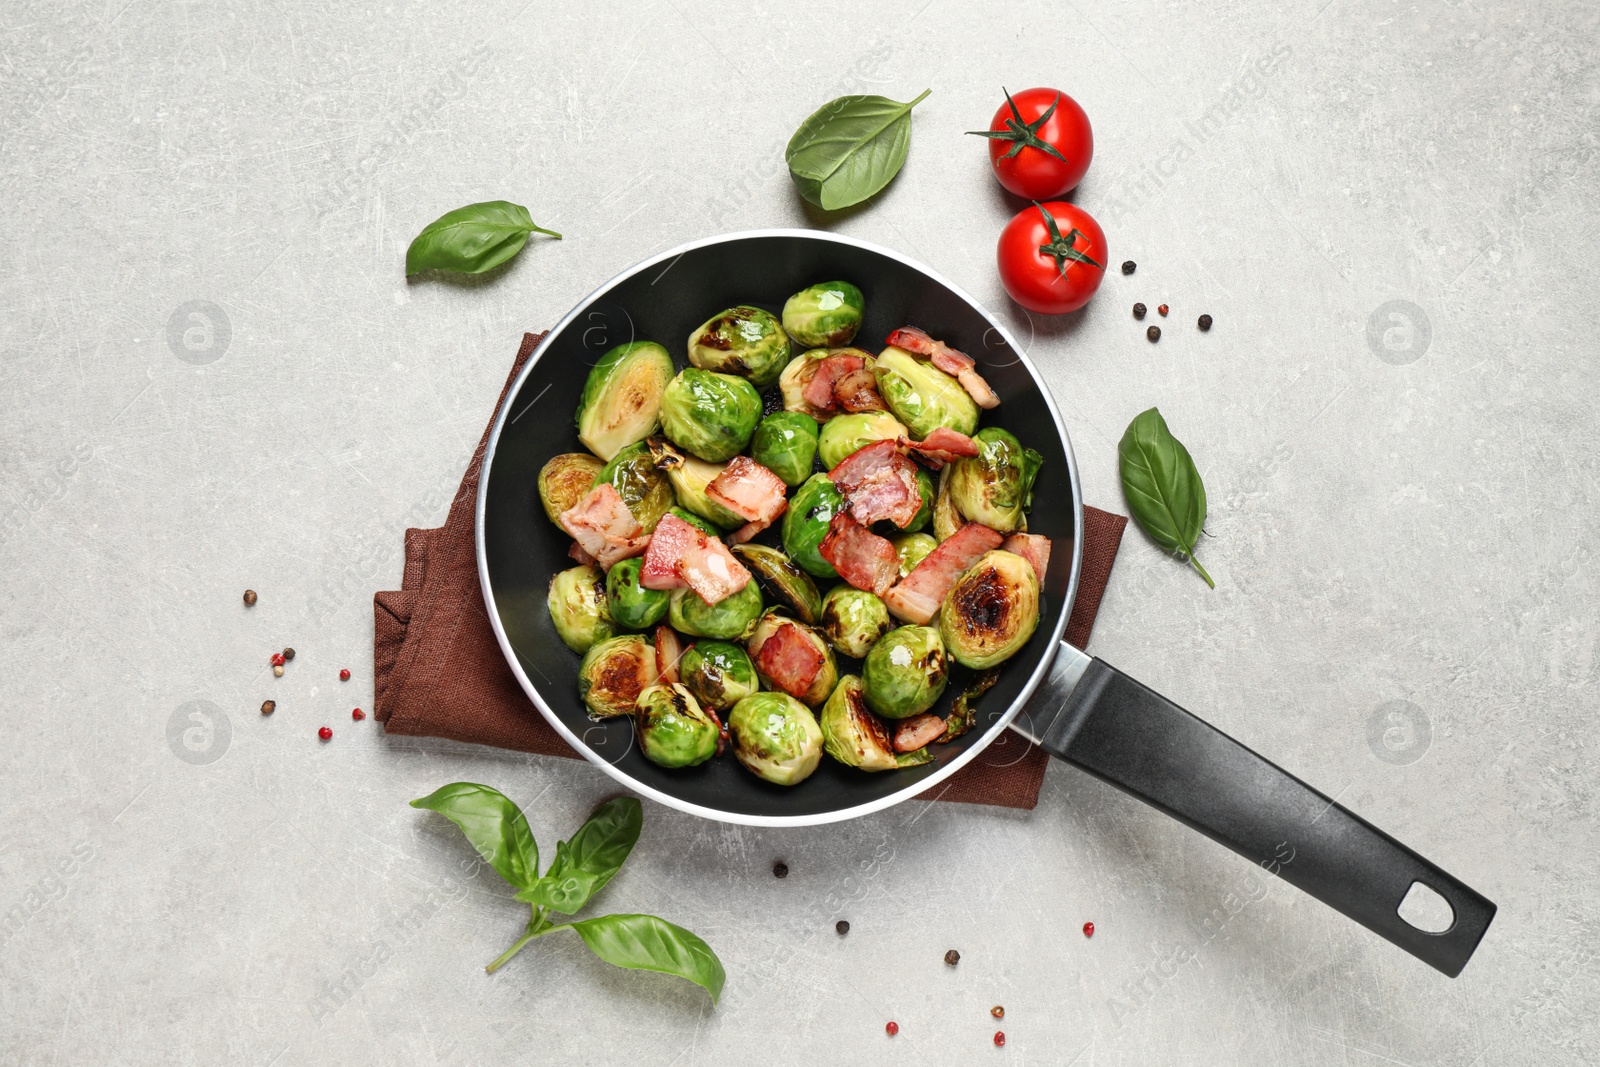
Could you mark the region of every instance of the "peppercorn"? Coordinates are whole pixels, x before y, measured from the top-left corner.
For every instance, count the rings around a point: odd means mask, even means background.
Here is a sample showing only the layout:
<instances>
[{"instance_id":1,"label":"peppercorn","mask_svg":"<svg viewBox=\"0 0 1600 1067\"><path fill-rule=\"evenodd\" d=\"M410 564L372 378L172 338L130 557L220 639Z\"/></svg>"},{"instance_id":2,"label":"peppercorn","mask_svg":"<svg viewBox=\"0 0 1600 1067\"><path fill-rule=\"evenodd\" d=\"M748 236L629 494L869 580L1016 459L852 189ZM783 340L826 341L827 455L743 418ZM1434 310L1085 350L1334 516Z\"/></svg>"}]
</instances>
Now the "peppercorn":
<instances>
[{"instance_id":1,"label":"peppercorn","mask_svg":"<svg viewBox=\"0 0 1600 1067\"><path fill-rule=\"evenodd\" d=\"M1152 325L1146 331L1148 341L1153 343L1159 341L1161 334L1160 326Z\"/></svg>"},{"instance_id":2,"label":"peppercorn","mask_svg":"<svg viewBox=\"0 0 1600 1067\"><path fill-rule=\"evenodd\" d=\"M1004 1047L1007 1040L1003 1031L997 1031L994 1035L993 1042L998 1047Z\"/></svg>"},{"instance_id":3,"label":"peppercorn","mask_svg":"<svg viewBox=\"0 0 1600 1067\"><path fill-rule=\"evenodd\" d=\"M284 666L280 664L272 666L272 672L275 677L282 677L284 674Z\"/></svg>"},{"instance_id":4,"label":"peppercorn","mask_svg":"<svg viewBox=\"0 0 1600 1067\"><path fill-rule=\"evenodd\" d=\"M246 606L251 606L255 605L258 599L258 594L252 589L246 589L243 594L243 601Z\"/></svg>"},{"instance_id":5,"label":"peppercorn","mask_svg":"<svg viewBox=\"0 0 1600 1067\"><path fill-rule=\"evenodd\" d=\"M773 868L773 873L776 878L782 879L787 877L789 870L786 864L780 861L776 863Z\"/></svg>"},{"instance_id":6,"label":"peppercorn","mask_svg":"<svg viewBox=\"0 0 1600 1067\"><path fill-rule=\"evenodd\" d=\"M1130 275L1134 273L1136 269L1136 263L1130 259L1122 263L1121 270L1124 275Z\"/></svg>"},{"instance_id":7,"label":"peppercorn","mask_svg":"<svg viewBox=\"0 0 1600 1067\"><path fill-rule=\"evenodd\" d=\"M366 716L364 711L358 707L353 709L352 714L352 719L355 721L360 721L364 720Z\"/></svg>"},{"instance_id":8,"label":"peppercorn","mask_svg":"<svg viewBox=\"0 0 1600 1067\"><path fill-rule=\"evenodd\" d=\"M899 1027L896 1021L887 1021L885 1029L887 1034L892 1037L899 1033Z\"/></svg>"},{"instance_id":9,"label":"peppercorn","mask_svg":"<svg viewBox=\"0 0 1600 1067\"><path fill-rule=\"evenodd\" d=\"M944 961L947 965L954 966L959 962L960 956L959 951L952 949L946 952L944 956Z\"/></svg>"},{"instance_id":10,"label":"peppercorn","mask_svg":"<svg viewBox=\"0 0 1600 1067\"><path fill-rule=\"evenodd\" d=\"M1133 304L1132 314L1138 320L1143 320L1147 312L1146 306L1141 302Z\"/></svg>"},{"instance_id":11,"label":"peppercorn","mask_svg":"<svg viewBox=\"0 0 1600 1067\"><path fill-rule=\"evenodd\" d=\"M1082 930L1085 937L1093 937L1095 930L1095 926L1093 922L1086 922L1083 926Z\"/></svg>"},{"instance_id":12,"label":"peppercorn","mask_svg":"<svg viewBox=\"0 0 1600 1067\"><path fill-rule=\"evenodd\" d=\"M1166 317L1169 312L1169 306L1166 304L1162 304L1158 306L1158 312L1162 317Z\"/></svg>"},{"instance_id":13,"label":"peppercorn","mask_svg":"<svg viewBox=\"0 0 1600 1067\"><path fill-rule=\"evenodd\" d=\"M285 661L292 661L295 657L295 650L291 647L287 647L283 650L282 655Z\"/></svg>"},{"instance_id":14,"label":"peppercorn","mask_svg":"<svg viewBox=\"0 0 1600 1067\"><path fill-rule=\"evenodd\" d=\"M321 740L326 741L330 740L333 736L333 732L330 727L324 726L318 730L318 735Z\"/></svg>"},{"instance_id":15,"label":"peppercorn","mask_svg":"<svg viewBox=\"0 0 1600 1067\"><path fill-rule=\"evenodd\" d=\"M271 665L275 666L281 666L286 662L286 658L283 653L275 653L271 656L270 661Z\"/></svg>"},{"instance_id":16,"label":"peppercorn","mask_svg":"<svg viewBox=\"0 0 1600 1067\"><path fill-rule=\"evenodd\" d=\"M846 920L841 919L836 924L836 932L841 936L848 934L850 927L850 923Z\"/></svg>"},{"instance_id":17,"label":"peppercorn","mask_svg":"<svg viewBox=\"0 0 1600 1067\"><path fill-rule=\"evenodd\" d=\"M271 699L267 699L262 704L260 710L263 715L271 715L275 710L275 701Z\"/></svg>"},{"instance_id":18,"label":"peppercorn","mask_svg":"<svg viewBox=\"0 0 1600 1067\"><path fill-rule=\"evenodd\" d=\"M339 677L341 681L348 681L351 676L351 672L347 669L341 669L339 673Z\"/></svg>"},{"instance_id":19,"label":"peppercorn","mask_svg":"<svg viewBox=\"0 0 1600 1067\"><path fill-rule=\"evenodd\" d=\"M997 1019L1003 1019L1005 1012L1004 1006L996 1005L991 1008L991 1015Z\"/></svg>"},{"instance_id":20,"label":"peppercorn","mask_svg":"<svg viewBox=\"0 0 1600 1067\"><path fill-rule=\"evenodd\" d=\"M1199 316L1197 324L1199 329L1204 332L1209 331L1213 323L1212 315L1207 314L1203 314Z\"/></svg>"}]
</instances>

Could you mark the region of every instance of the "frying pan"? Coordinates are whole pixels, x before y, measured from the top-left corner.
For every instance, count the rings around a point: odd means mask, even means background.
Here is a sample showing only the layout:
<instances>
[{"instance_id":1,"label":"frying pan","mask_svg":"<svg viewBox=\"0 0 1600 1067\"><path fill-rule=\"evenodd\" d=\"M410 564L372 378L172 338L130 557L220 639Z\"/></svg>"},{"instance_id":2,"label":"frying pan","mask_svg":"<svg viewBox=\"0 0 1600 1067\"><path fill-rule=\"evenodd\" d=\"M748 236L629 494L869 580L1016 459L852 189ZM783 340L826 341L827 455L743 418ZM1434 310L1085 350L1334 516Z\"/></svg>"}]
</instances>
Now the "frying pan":
<instances>
[{"instance_id":1,"label":"frying pan","mask_svg":"<svg viewBox=\"0 0 1600 1067\"><path fill-rule=\"evenodd\" d=\"M1134 679L1061 641L1079 584L1084 529L1080 479L1067 432L1047 387L1007 329L964 292L928 268L885 248L817 230L758 230L707 238L664 252L622 272L582 301L549 332L514 384L488 439L476 513L477 558L488 615L511 669L535 705L569 744L626 787L676 809L721 821L764 826L808 826L862 816L925 793L990 747L1013 754L1033 744L1145 801L1241 854L1452 977L1464 967L1496 913L1493 903L1398 841ZM785 297L817 281L852 280L867 297L861 342L870 347L896 327L912 323L974 357L1003 404L985 420L1010 429L1045 458L1028 525L1054 539L1038 630L977 705L977 726L952 744L934 746L934 763L872 775L827 759L803 784L785 789L758 779L728 757L693 768L668 771L642 758L629 717L592 722L577 695L578 658L557 637L545 603L551 576L568 565L569 539L544 517L537 495L538 470L557 453L579 451L573 413L590 367L612 346L632 339L658 340L680 361L690 332L713 313L741 303L778 311ZM1431 933L1402 918L1398 908L1417 883L1441 897L1453 913L1446 929ZM937 712L945 712L965 680L955 675Z\"/></svg>"}]
</instances>

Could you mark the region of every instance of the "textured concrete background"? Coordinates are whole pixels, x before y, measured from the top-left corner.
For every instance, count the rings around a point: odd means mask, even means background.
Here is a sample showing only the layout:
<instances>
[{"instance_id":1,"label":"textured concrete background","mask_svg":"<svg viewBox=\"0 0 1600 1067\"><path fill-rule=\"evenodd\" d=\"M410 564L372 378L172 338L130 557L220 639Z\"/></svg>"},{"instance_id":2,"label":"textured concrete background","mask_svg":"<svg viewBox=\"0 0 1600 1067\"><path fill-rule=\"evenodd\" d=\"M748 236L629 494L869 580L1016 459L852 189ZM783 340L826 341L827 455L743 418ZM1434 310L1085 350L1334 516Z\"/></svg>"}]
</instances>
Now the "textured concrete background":
<instances>
[{"instance_id":1,"label":"textured concrete background","mask_svg":"<svg viewBox=\"0 0 1600 1067\"><path fill-rule=\"evenodd\" d=\"M0 398L0 577L6 669L0 673L0 1061L33 1064L929 1063L1580 1064L1600 1059L1595 734L1597 432L1595 426L1597 14L1594 5L1297 0L1286 3L960 4L945 0L717 11L678 0L598 12L530 2L233 5L111 0L103 5L9 4L0 33ZM1034 813L915 803L845 826L791 833L725 827L647 805L644 839L601 906L657 912L704 935L730 972L720 1008L687 982L606 968L571 940L545 939L491 978L481 968L519 934L523 912L445 822L404 803L456 778L489 781L523 802L546 849L614 788L589 766L427 741L389 740L348 712L370 705L371 591L398 586L402 527L438 522L523 331L551 323L599 282L649 253L714 232L778 224L832 227L921 257L1008 317L1050 379L1074 437L1090 503L1121 510L1114 443L1133 414L1156 402L1197 457L1213 500L1203 554L1216 591L1130 530L1093 648L1424 851L1499 903L1500 915L1466 974L1453 982L1178 825L1065 766L1053 768ZM976 138L1003 85L1065 87L1095 122L1096 160L1077 196L1139 273L1111 275L1087 312L1058 321L1026 317L1005 300L991 266L996 234L1016 207L991 180ZM803 210L781 164L786 137L818 103L849 90L909 98L927 86L905 171L876 204L833 220ZM403 250L420 226L456 205L503 196L562 233L486 281L405 283ZM1134 300L1174 307L1156 347L1127 313ZM265 656L289 643L299 658L275 681ZM989 1046L995 1002L1007 1006L1005 1050Z\"/></svg>"}]
</instances>

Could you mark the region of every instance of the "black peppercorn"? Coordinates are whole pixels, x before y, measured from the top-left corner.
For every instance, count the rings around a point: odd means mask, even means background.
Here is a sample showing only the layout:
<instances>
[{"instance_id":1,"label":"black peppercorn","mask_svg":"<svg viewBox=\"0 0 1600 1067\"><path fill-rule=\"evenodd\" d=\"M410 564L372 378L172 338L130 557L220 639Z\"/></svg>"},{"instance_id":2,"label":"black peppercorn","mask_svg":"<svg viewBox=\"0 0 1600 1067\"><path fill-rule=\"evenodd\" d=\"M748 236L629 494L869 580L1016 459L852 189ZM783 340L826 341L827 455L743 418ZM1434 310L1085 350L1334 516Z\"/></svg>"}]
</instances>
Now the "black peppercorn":
<instances>
[{"instance_id":1,"label":"black peppercorn","mask_svg":"<svg viewBox=\"0 0 1600 1067\"><path fill-rule=\"evenodd\" d=\"M275 710L275 700L267 699L262 704L260 710L263 715L271 715Z\"/></svg>"},{"instance_id":2,"label":"black peppercorn","mask_svg":"<svg viewBox=\"0 0 1600 1067\"><path fill-rule=\"evenodd\" d=\"M1208 314L1203 314L1199 316L1197 326L1202 331L1209 331L1213 323L1212 317Z\"/></svg>"},{"instance_id":3,"label":"black peppercorn","mask_svg":"<svg viewBox=\"0 0 1600 1067\"><path fill-rule=\"evenodd\" d=\"M836 924L836 932L842 936L848 934L850 928L850 924L848 921L840 919Z\"/></svg>"},{"instance_id":4,"label":"black peppercorn","mask_svg":"<svg viewBox=\"0 0 1600 1067\"><path fill-rule=\"evenodd\" d=\"M1134 273L1136 269L1136 264L1133 260L1123 261L1121 268L1123 275L1130 275Z\"/></svg>"},{"instance_id":5,"label":"black peppercorn","mask_svg":"<svg viewBox=\"0 0 1600 1067\"><path fill-rule=\"evenodd\" d=\"M246 606L252 606L257 602L258 596L256 592L252 589L246 589L243 594L243 601Z\"/></svg>"},{"instance_id":6,"label":"black peppercorn","mask_svg":"<svg viewBox=\"0 0 1600 1067\"><path fill-rule=\"evenodd\" d=\"M959 951L952 949L946 952L944 956L944 961L947 965L954 966L959 962L960 956Z\"/></svg>"},{"instance_id":7,"label":"black peppercorn","mask_svg":"<svg viewBox=\"0 0 1600 1067\"><path fill-rule=\"evenodd\" d=\"M773 871L774 876L780 879L787 877L789 870L786 864L782 862L774 864Z\"/></svg>"},{"instance_id":8,"label":"black peppercorn","mask_svg":"<svg viewBox=\"0 0 1600 1067\"><path fill-rule=\"evenodd\" d=\"M1146 306L1141 302L1133 305L1132 314L1138 320L1143 320L1147 312Z\"/></svg>"},{"instance_id":9,"label":"black peppercorn","mask_svg":"<svg viewBox=\"0 0 1600 1067\"><path fill-rule=\"evenodd\" d=\"M1159 341L1161 334L1160 326L1152 325L1147 328L1147 337L1149 341L1153 343Z\"/></svg>"},{"instance_id":10,"label":"black peppercorn","mask_svg":"<svg viewBox=\"0 0 1600 1067\"><path fill-rule=\"evenodd\" d=\"M295 650L291 647L286 647L282 652L285 661L292 661L295 657Z\"/></svg>"}]
</instances>

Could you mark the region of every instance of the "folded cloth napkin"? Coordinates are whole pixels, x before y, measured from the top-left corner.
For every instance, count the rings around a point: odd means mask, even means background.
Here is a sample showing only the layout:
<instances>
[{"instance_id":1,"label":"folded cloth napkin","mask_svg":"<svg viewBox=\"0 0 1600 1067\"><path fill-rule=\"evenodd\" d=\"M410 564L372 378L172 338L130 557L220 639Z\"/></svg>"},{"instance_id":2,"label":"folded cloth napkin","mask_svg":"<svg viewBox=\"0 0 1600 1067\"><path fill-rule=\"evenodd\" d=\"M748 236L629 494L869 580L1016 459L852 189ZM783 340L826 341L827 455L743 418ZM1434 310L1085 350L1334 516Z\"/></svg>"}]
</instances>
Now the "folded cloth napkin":
<instances>
[{"instance_id":1,"label":"folded cloth napkin","mask_svg":"<svg viewBox=\"0 0 1600 1067\"><path fill-rule=\"evenodd\" d=\"M507 665L490 626L480 588L474 545L474 510L488 433L487 426L440 529L406 529L402 589L374 594L374 653L375 715L388 733L440 737L553 756L578 757L526 696ZM1049 757L1014 733L1007 733L946 782L923 795L929 798L1031 809L1036 803ZM1077 599L1065 634L1079 648L1087 644L1127 519L1086 507L1083 565ZM526 334L499 399L502 405L514 379L544 335Z\"/></svg>"}]
</instances>

